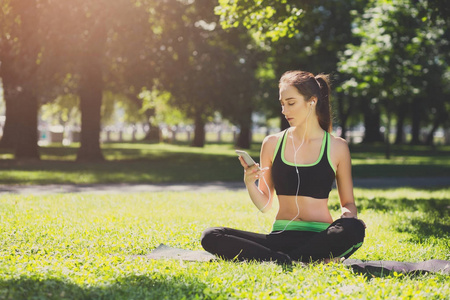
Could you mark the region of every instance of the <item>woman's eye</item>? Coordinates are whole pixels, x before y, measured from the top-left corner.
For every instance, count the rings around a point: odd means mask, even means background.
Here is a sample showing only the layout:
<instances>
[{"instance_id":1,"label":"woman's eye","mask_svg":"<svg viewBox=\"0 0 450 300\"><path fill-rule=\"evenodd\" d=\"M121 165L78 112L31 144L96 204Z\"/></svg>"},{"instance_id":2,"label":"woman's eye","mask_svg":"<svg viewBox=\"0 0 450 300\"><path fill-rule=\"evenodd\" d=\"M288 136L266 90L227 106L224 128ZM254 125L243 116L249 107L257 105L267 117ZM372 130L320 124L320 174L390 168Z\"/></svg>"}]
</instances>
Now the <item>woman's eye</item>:
<instances>
[{"instance_id":1,"label":"woman's eye","mask_svg":"<svg viewBox=\"0 0 450 300\"><path fill-rule=\"evenodd\" d=\"M288 103L289 106L292 106L296 103Z\"/></svg>"}]
</instances>

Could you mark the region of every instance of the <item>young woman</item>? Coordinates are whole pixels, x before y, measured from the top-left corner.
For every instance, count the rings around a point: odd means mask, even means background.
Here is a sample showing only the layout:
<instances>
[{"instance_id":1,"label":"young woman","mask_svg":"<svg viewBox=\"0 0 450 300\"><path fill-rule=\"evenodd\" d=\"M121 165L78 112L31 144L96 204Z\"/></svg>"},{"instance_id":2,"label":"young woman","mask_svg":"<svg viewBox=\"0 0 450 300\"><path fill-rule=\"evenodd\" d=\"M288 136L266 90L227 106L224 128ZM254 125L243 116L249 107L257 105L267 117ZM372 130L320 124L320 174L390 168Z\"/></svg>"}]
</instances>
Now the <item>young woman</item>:
<instances>
[{"instance_id":1,"label":"young woman","mask_svg":"<svg viewBox=\"0 0 450 300\"><path fill-rule=\"evenodd\" d=\"M288 71L281 78L279 84L280 102L283 114L291 127L277 134L268 136L263 141L260 155L261 169L258 164L249 167L241 156L239 159L244 169L244 181L251 199L259 211L266 212L271 208L275 189L279 203L279 208L271 234L261 234L224 227L209 228L203 232L201 242L204 249L222 258L230 260L243 260L274 261L281 264L289 264L293 261L307 262L320 260L327 261L333 258L348 258L362 245L365 234L365 224L357 218L357 209L354 201L350 153L346 140L331 136L330 92L328 77L324 75L315 76L309 72L299 71ZM336 180L342 211L341 217L333 222L328 206L328 197L334 180Z\"/></svg>"}]
</instances>

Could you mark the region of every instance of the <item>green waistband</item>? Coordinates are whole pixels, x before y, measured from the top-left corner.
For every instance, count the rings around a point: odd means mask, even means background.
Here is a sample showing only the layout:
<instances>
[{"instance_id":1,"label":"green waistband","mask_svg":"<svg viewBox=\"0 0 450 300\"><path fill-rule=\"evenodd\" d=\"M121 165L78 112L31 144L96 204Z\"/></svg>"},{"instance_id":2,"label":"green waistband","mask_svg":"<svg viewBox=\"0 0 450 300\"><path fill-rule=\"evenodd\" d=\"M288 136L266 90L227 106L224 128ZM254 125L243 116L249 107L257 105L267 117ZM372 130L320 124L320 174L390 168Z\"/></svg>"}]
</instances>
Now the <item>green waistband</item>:
<instances>
[{"instance_id":1,"label":"green waistband","mask_svg":"<svg viewBox=\"0 0 450 300\"><path fill-rule=\"evenodd\" d=\"M305 231L320 232L325 230L329 227L330 223L316 222L297 221L285 220L276 220L273 225L273 231L281 231L288 230L301 231Z\"/></svg>"}]
</instances>

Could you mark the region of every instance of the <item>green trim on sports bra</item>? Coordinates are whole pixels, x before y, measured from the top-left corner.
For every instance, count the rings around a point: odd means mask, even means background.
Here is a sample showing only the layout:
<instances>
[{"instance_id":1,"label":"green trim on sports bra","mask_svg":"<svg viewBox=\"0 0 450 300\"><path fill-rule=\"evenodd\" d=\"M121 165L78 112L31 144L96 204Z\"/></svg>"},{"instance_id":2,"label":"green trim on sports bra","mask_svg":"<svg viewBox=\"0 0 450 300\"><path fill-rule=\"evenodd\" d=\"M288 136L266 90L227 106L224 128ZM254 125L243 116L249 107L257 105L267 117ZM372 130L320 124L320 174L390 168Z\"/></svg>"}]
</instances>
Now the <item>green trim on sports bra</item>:
<instances>
[{"instance_id":1,"label":"green trim on sports bra","mask_svg":"<svg viewBox=\"0 0 450 300\"><path fill-rule=\"evenodd\" d=\"M316 161L310 164L295 164L286 160L284 155L285 151L287 138L285 138L282 145L281 154L281 158L283 162L287 165L291 166L306 167L313 166L319 163L323 155L324 151L327 133L325 131L322 143L321 150L319 156Z\"/></svg>"},{"instance_id":2,"label":"green trim on sports bra","mask_svg":"<svg viewBox=\"0 0 450 300\"><path fill-rule=\"evenodd\" d=\"M283 134L280 139L279 137L277 143L273 156L272 161L273 162L274 162L280 145L286 133L287 129L285 130L284 130Z\"/></svg>"},{"instance_id":3,"label":"green trim on sports bra","mask_svg":"<svg viewBox=\"0 0 450 300\"><path fill-rule=\"evenodd\" d=\"M282 161L287 165L291 166L306 167L313 166L319 163L323 155L325 146L325 141L328 141L327 152L327 160L333 171L336 175L336 170L331 162L330 153L330 134L327 132L325 132L324 137L322 143L321 150L320 154L318 158L314 163L308 164L298 164L296 165L286 160L284 156L285 147L287 139L285 137L287 134L288 129L286 129L282 136L278 139L276 147L273 155L272 162L274 161L277 153L279 149L281 143L282 143L281 156Z\"/></svg>"},{"instance_id":4,"label":"green trim on sports bra","mask_svg":"<svg viewBox=\"0 0 450 300\"><path fill-rule=\"evenodd\" d=\"M320 232L326 230L330 225L329 223L319 222L312 222L302 221L292 220L294 221L288 220L275 220L274 224L273 225L273 231L305 231Z\"/></svg>"},{"instance_id":5,"label":"green trim on sports bra","mask_svg":"<svg viewBox=\"0 0 450 300\"><path fill-rule=\"evenodd\" d=\"M333 166L332 161L330 155L330 135L327 131L327 156L328 162L335 174L336 174L336 171L334 165Z\"/></svg>"}]
</instances>

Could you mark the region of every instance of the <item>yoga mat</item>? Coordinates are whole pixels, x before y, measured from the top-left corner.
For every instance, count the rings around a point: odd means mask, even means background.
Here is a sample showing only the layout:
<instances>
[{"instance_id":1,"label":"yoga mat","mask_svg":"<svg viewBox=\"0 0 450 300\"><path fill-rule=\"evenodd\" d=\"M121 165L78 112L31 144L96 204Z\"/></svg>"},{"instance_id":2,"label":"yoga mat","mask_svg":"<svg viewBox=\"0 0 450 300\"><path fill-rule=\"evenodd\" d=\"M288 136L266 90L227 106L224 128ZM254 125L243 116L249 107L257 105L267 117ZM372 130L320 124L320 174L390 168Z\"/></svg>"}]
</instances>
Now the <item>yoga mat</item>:
<instances>
[{"instance_id":1,"label":"yoga mat","mask_svg":"<svg viewBox=\"0 0 450 300\"><path fill-rule=\"evenodd\" d=\"M345 259L342 264L349 266L356 272L375 275L386 275L392 272L407 274L423 273L427 272L436 273L450 274L450 261L440 260L429 260L415 263L411 262L385 261L363 261L355 259ZM161 244L147 255L136 255L133 257L142 257L150 259L177 259L185 261L193 261L206 262L218 259L207 251L199 251L189 250L171 247L163 244Z\"/></svg>"},{"instance_id":2,"label":"yoga mat","mask_svg":"<svg viewBox=\"0 0 450 300\"><path fill-rule=\"evenodd\" d=\"M208 252L204 251L198 251L182 249L172 247L162 244L161 244L150 253L146 255L136 255L133 257L143 257L151 259L179 259L185 261L199 261L204 262L214 260L217 258Z\"/></svg>"},{"instance_id":3,"label":"yoga mat","mask_svg":"<svg viewBox=\"0 0 450 300\"><path fill-rule=\"evenodd\" d=\"M429 272L433 273L437 273L441 272L444 274L450 274L450 261L440 260L429 260L415 263L411 262L385 261L364 261L353 259L347 259L343 261L343 264L352 267L356 271L362 273L366 273L375 275L379 275L388 274L392 272L402 273L406 274L421 273Z\"/></svg>"}]
</instances>

